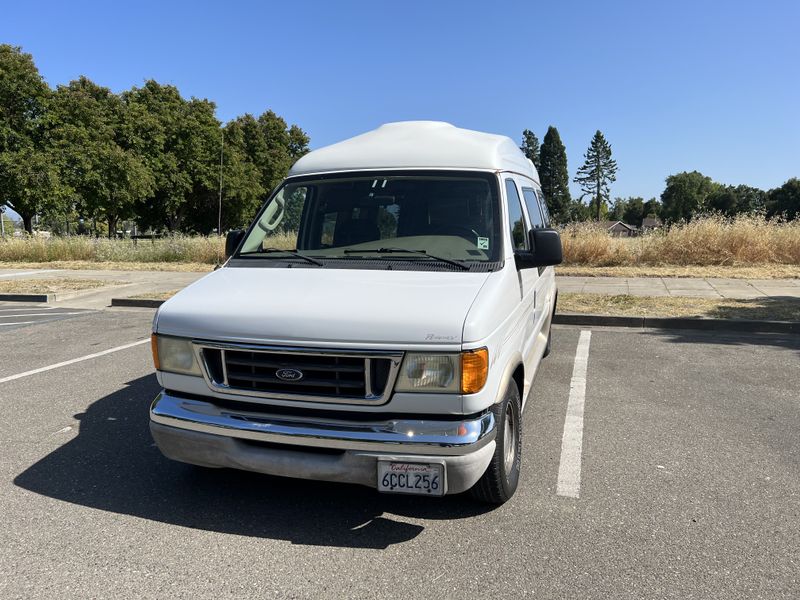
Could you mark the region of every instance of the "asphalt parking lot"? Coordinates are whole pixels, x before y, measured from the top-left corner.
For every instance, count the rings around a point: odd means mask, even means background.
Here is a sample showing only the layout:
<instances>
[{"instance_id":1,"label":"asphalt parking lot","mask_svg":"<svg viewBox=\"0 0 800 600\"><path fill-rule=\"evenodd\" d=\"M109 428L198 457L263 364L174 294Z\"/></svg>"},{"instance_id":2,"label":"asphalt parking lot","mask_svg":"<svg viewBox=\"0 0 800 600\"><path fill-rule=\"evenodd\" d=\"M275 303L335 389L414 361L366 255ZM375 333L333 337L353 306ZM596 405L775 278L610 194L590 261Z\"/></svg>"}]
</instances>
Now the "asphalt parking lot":
<instances>
[{"instance_id":1,"label":"asphalt parking lot","mask_svg":"<svg viewBox=\"0 0 800 600\"><path fill-rule=\"evenodd\" d=\"M581 328L555 327L553 354L544 361L524 416L524 462L519 491L509 504L491 510L462 496L433 499L382 495L361 487L281 479L241 472L204 470L168 461L154 447L147 428L147 406L158 390L147 344L152 310L120 309L89 312L0 329L0 513L0 598L172 597L219 598L247 596L293 598L450 597L625 598L797 598L800 593L800 347L798 336L750 336L640 330L592 329L588 353L577 498L558 494L565 422Z\"/></svg>"},{"instance_id":2,"label":"asphalt parking lot","mask_svg":"<svg viewBox=\"0 0 800 600\"><path fill-rule=\"evenodd\" d=\"M37 324L65 319L79 315L85 315L88 311L84 309L77 309L48 306L44 304L25 304L0 302L0 333L23 327L27 325Z\"/></svg>"}]
</instances>

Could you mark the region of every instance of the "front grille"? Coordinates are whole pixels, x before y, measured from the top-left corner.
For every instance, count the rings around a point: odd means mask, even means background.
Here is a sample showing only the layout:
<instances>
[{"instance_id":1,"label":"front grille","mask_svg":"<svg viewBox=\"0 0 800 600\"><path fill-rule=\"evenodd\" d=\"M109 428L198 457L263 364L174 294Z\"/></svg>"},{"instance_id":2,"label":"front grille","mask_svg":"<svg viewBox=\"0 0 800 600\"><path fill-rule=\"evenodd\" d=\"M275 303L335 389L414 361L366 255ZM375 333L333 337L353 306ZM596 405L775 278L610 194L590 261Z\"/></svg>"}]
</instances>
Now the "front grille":
<instances>
[{"instance_id":1,"label":"front grille","mask_svg":"<svg viewBox=\"0 0 800 600\"><path fill-rule=\"evenodd\" d=\"M209 386L220 391L245 395L285 399L362 403L380 403L386 399L396 376L402 354L374 352L367 353L271 348L235 345L207 345L197 342L201 360Z\"/></svg>"}]
</instances>

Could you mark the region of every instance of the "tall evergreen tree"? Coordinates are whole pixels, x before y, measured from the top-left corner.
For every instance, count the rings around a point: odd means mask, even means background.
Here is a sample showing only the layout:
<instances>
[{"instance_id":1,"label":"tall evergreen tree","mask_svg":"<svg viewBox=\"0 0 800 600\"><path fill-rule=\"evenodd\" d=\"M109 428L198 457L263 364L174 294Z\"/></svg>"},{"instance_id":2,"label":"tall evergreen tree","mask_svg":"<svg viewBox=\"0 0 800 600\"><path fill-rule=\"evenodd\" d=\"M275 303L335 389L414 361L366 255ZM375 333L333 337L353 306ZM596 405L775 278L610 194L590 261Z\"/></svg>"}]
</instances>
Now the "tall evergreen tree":
<instances>
[{"instance_id":1,"label":"tall evergreen tree","mask_svg":"<svg viewBox=\"0 0 800 600\"><path fill-rule=\"evenodd\" d=\"M569 180L566 151L556 127L550 126L544 138L540 153L540 164L537 168L543 193L550 213L554 220L562 223L570 220L570 206L572 202L569 187Z\"/></svg>"},{"instance_id":2,"label":"tall evergreen tree","mask_svg":"<svg viewBox=\"0 0 800 600\"><path fill-rule=\"evenodd\" d=\"M540 145L537 136L530 129L525 129L523 132L522 142L520 149L530 161L531 160L538 171L540 167Z\"/></svg>"},{"instance_id":3,"label":"tall evergreen tree","mask_svg":"<svg viewBox=\"0 0 800 600\"><path fill-rule=\"evenodd\" d=\"M617 163L611 158L612 154L611 147L604 137L601 131L597 130L584 157L585 161L578 171L574 181L580 185L584 195L591 195L597 221L601 219L602 208L607 202L609 198L610 184L616 181Z\"/></svg>"}]
</instances>

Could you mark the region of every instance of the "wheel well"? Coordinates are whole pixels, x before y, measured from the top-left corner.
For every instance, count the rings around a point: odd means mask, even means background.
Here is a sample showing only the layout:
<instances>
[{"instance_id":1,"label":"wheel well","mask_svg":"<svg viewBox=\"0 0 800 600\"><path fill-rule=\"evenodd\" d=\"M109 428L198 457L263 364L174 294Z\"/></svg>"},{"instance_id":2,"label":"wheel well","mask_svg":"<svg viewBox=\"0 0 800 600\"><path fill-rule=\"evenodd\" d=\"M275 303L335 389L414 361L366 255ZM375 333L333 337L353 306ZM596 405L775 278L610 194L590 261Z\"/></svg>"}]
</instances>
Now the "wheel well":
<instances>
[{"instance_id":1,"label":"wheel well","mask_svg":"<svg viewBox=\"0 0 800 600\"><path fill-rule=\"evenodd\" d=\"M521 399L524 391L524 367L521 362L516 368L512 375L512 379L514 380L517 386L519 393Z\"/></svg>"}]
</instances>

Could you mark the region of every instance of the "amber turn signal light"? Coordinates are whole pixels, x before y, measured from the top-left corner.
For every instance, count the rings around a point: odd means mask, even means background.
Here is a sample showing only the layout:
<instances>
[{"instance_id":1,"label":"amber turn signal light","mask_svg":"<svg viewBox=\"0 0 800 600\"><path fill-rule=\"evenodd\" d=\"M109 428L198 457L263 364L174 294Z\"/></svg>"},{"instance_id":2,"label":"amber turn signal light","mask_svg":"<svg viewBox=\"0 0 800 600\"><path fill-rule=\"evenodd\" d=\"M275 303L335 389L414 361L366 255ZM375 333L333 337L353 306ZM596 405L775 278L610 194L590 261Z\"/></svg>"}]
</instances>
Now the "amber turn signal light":
<instances>
[{"instance_id":1,"label":"amber turn signal light","mask_svg":"<svg viewBox=\"0 0 800 600\"><path fill-rule=\"evenodd\" d=\"M158 341L157 337L154 332L151 336L151 347L153 359L154 366L156 370L160 370L160 364L158 352Z\"/></svg>"},{"instance_id":2,"label":"amber turn signal light","mask_svg":"<svg viewBox=\"0 0 800 600\"><path fill-rule=\"evenodd\" d=\"M485 347L477 350L467 351L461 353L461 390L463 394L471 394L479 392L485 385L488 374L488 351Z\"/></svg>"}]
</instances>

